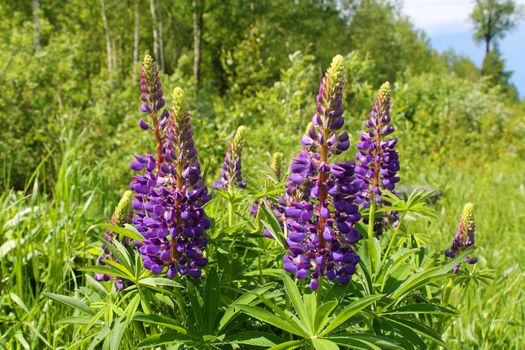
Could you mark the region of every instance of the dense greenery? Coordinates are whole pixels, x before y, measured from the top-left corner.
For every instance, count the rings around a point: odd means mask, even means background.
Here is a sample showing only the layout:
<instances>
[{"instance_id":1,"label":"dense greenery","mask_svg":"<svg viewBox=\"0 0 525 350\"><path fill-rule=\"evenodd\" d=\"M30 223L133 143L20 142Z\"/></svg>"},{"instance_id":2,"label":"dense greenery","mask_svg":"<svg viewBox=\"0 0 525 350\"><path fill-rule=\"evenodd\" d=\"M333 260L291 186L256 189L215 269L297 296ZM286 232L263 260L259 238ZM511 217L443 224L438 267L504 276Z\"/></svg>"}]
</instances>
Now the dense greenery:
<instances>
[{"instance_id":1,"label":"dense greenery","mask_svg":"<svg viewBox=\"0 0 525 350\"><path fill-rule=\"evenodd\" d=\"M34 1L0 1L0 124L0 167L0 335L0 348L16 349L105 347L112 349L180 342L190 348L266 348L282 343L284 347L332 349L335 342L342 348L434 348L517 349L525 343L523 302L523 228L525 224L525 143L525 107L518 100L496 49L487 56L482 73L470 60L450 52L440 55L431 49L425 34L415 29L393 1L235 1L196 0L191 1ZM344 93L345 127L351 136L352 149L341 160L352 160L358 136L381 82L392 82L392 122L396 127L403 185L429 185L441 191L441 198L429 205L425 194L416 192L391 202L403 219L399 229L389 229L372 245L365 239L358 244L363 261L351 283L343 287L327 283L316 295L282 273L283 240L263 238L262 231L266 226L279 237L279 226L265 205L254 218L249 211L256 199L275 200L282 192L283 176L276 178L269 166L273 152L282 152L286 169L300 147L299 139L315 110L315 94L323 72L335 54L344 54L348 80ZM212 222L206 253L210 261L201 280L157 278L144 269L137 254L117 245L112 248L120 257L120 273L135 284L124 292L118 292L112 283L95 281L93 275L107 223L122 193L129 188L132 155L154 149L153 139L138 129L140 60L145 52L156 56L165 87L182 86L187 92L195 138L204 178L209 187L217 178L229 141L240 125L246 126L243 172L248 188L216 191L205 209ZM477 265L462 264L458 276L450 272L455 263L442 254L452 241L464 202L475 203Z\"/></svg>"}]
</instances>

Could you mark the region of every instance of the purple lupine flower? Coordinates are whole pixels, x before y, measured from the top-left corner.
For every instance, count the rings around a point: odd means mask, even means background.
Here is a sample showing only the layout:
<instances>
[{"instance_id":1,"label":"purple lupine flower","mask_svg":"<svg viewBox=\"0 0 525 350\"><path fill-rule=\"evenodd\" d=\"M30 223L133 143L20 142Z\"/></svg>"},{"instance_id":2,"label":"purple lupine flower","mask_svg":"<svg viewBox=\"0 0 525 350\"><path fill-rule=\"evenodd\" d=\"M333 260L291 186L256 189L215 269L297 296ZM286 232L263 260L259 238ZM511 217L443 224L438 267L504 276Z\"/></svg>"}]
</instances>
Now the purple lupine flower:
<instances>
[{"instance_id":1,"label":"purple lupine flower","mask_svg":"<svg viewBox=\"0 0 525 350\"><path fill-rule=\"evenodd\" d=\"M356 145L358 152L356 155L356 165L355 172L358 186L360 190L356 202L366 208L370 207L370 201L374 200L377 204L382 202L380 197L383 190L387 190L395 194L395 186L399 181L397 174L400 168L398 155L395 149L397 143L397 139L388 137L394 130L394 126L389 124L391 119L390 112L390 106L391 102L390 93L390 86L388 82L381 86L379 90L371 112L370 117L365 123L367 130L361 133L360 142ZM388 217L386 220L378 218L374 226L376 231L381 231L383 227L389 222ZM397 222L397 212L390 213L390 221Z\"/></svg>"},{"instance_id":2,"label":"purple lupine flower","mask_svg":"<svg viewBox=\"0 0 525 350\"><path fill-rule=\"evenodd\" d=\"M342 101L342 92L346 77L343 56L335 56L322 81L317 99L317 111L302 138L302 149L292 161L285 195L281 202L286 206L283 214L288 234L287 238L288 250L284 258L284 269L300 279L310 278L309 286L314 292L319 286L319 277L325 275L327 279L346 284L355 272L359 258L353 245L362 237L354 225L360 218L358 207L354 202L358 188L354 183L354 162L346 162L335 164L329 163L329 157L346 151L349 147L349 137L346 131L338 134L344 123Z\"/></svg>"},{"instance_id":3,"label":"purple lupine flower","mask_svg":"<svg viewBox=\"0 0 525 350\"><path fill-rule=\"evenodd\" d=\"M230 142L221 168L220 179L214 182L213 187L215 189L229 189L235 186L242 188L246 187L246 182L243 181L242 176L242 152L245 141L244 139L245 127L241 125L237 130L235 135Z\"/></svg>"},{"instance_id":4,"label":"purple lupine flower","mask_svg":"<svg viewBox=\"0 0 525 350\"><path fill-rule=\"evenodd\" d=\"M133 221L137 229L145 238L139 249L145 267L155 274L161 274L167 266L167 277L172 278L179 274L197 278L201 276L201 267L207 263L207 259L202 255L208 240L204 233L210 226L210 222L206 216L202 207L210 198L204 185L195 147L188 109L185 103L183 89L175 88L173 92L174 106L170 109L166 128L164 130L163 161L159 170L155 168L156 160L150 153L144 157L136 156L136 161L131 163L132 169L145 172L134 177L131 187L136 193L133 203L135 214Z\"/></svg>"},{"instance_id":5,"label":"purple lupine flower","mask_svg":"<svg viewBox=\"0 0 525 350\"><path fill-rule=\"evenodd\" d=\"M165 101L157 67L151 56L145 55L141 68L140 83L141 97L142 103L140 107L140 111L149 115L151 125L143 119L139 119L139 125L142 130L151 130L155 136L157 156L156 162L159 171L163 160L162 146L163 142L162 133L162 128L165 126L168 115L167 111L163 109Z\"/></svg>"},{"instance_id":6,"label":"purple lupine flower","mask_svg":"<svg viewBox=\"0 0 525 350\"><path fill-rule=\"evenodd\" d=\"M445 255L450 258L456 257L460 252L469 247L473 245L475 242L474 236L475 232L475 222L473 212L473 203L467 203L464 207L463 211L458 227L458 231L454 237L452 245L450 249L445 250ZM468 256L464 258L464 262L471 264L475 264L477 262L477 258ZM453 273L457 274L459 270L459 264L454 267Z\"/></svg>"},{"instance_id":7,"label":"purple lupine flower","mask_svg":"<svg viewBox=\"0 0 525 350\"><path fill-rule=\"evenodd\" d=\"M124 227L124 225L130 223L132 218L133 212L131 204L132 198L132 191L126 191L120 200L110 220L110 224L117 226ZM111 280L116 281L118 290L121 290L131 282L125 281L112 275L99 273L95 273L95 279L99 281L107 281ZM105 244L102 245L103 253L98 259L99 265L106 265L104 261L110 260L118 262L117 258L113 256L111 252ZM106 230L104 239L110 244L120 237L110 230ZM125 237L121 239L122 243L128 246L132 244L128 238Z\"/></svg>"}]
</instances>

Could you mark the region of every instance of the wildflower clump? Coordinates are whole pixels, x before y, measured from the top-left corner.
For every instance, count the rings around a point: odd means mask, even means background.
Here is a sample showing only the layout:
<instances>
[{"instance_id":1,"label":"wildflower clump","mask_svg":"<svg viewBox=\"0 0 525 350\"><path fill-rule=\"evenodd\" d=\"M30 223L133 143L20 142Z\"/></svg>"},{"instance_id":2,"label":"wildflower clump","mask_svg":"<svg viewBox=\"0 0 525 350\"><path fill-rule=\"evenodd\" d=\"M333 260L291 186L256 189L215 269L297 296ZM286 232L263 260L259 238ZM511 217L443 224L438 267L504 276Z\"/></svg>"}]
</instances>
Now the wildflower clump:
<instances>
[{"instance_id":1,"label":"wildflower clump","mask_svg":"<svg viewBox=\"0 0 525 350\"><path fill-rule=\"evenodd\" d=\"M340 283L347 283L355 272L359 258L353 246L362 237L354 226L360 218L358 207L354 202L358 188L354 183L354 162L330 163L330 158L347 150L350 145L348 132L339 132L344 123L342 101L346 74L343 56L335 56L322 81L316 98L317 110L301 139L302 149L292 161L286 188L284 218L288 234L287 238L288 250L284 258L284 269L300 279L310 278L309 286L312 291L319 287L319 278L324 275L330 280Z\"/></svg>"},{"instance_id":2,"label":"wildflower clump","mask_svg":"<svg viewBox=\"0 0 525 350\"><path fill-rule=\"evenodd\" d=\"M156 274L166 271L168 277L173 278L178 274L198 278L201 274L201 267L207 263L207 259L202 255L208 240L204 232L211 225L202 207L210 198L201 176L201 171L194 142L188 109L182 88L175 88L172 95L173 104L160 122L156 116L153 109L162 107L163 103L155 105L152 101L158 101L162 96L157 74L146 74L150 63L147 56L145 60L141 90L143 103L145 93L149 93L148 101L149 111L152 115L153 129L157 143L157 158L150 154L143 156L136 156L130 167L138 172L130 186L135 193L135 199L132 204L135 213L133 224L145 239L138 244L144 267ZM144 87L154 87L145 91ZM141 107L143 111L148 109Z\"/></svg>"}]
</instances>

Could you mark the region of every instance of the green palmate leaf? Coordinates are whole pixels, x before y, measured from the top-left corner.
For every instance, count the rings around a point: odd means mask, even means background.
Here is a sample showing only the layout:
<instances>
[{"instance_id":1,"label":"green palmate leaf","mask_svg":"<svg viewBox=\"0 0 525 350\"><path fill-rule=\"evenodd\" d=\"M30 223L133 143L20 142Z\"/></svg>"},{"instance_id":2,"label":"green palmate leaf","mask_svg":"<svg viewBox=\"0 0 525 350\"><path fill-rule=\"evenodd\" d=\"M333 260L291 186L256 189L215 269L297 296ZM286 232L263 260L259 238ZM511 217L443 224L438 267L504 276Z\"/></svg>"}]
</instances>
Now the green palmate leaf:
<instances>
[{"instance_id":1,"label":"green palmate leaf","mask_svg":"<svg viewBox=\"0 0 525 350\"><path fill-rule=\"evenodd\" d=\"M267 292L273 286L270 284L246 293L242 295L230 304L220 320L218 328L220 332L224 330L226 326L230 323L235 316L240 313L240 310L236 309L236 305L248 305L257 300L260 303L258 296L263 294Z\"/></svg>"},{"instance_id":2,"label":"green palmate leaf","mask_svg":"<svg viewBox=\"0 0 525 350\"><path fill-rule=\"evenodd\" d=\"M185 287L180 284L170 279L165 278L161 277L145 277L147 278L143 278L139 279L138 284L148 286L156 287L163 286L167 286L177 288L183 288Z\"/></svg>"},{"instance_id":3,"label":"green palmate leaf","mask_svg":"<svg viewBox=\"0 0 525 350\"><path fill-rule=\"evenodd\" d=\"M261 222L266 229L267 229L278 244L285 250L287 246L286 242L286 238L281 228L281 226L275 215L269 206L266 201L259 207L261 218Z\"/></svg>"},{"instance_id":4,"label":"green palmate leaf","mask_svg":"<svg viewBox=\"0 0 525 350\"><path fill-rule=\"evenodd\" d=\"M313 323L314 315L310 315L307 310L306 306L301 297L299 290L294 282L287 274L283 274L283 279L286 293L292 304L299 318L303 324L303 327L307 329L309 334L313 336Z\"/></svg>"},{"instance_id":5,"label":"green palmate leaf","mask_svg":"<svg viewBox=\"0 0 525 350\"><path fill-rule=\"evenodd\" d=\"M314 333L316 334L325 327L332 313L335 309L337 307L338 303L337 301L328 301L330 302L323 303L317 310L317 311L315 315L314 328Z\"/></svg>"},{"instance_id":6,"label":"green palmate leaf","mask_svg":"<svg viewBox=\"0 0 525 350\"><path fill-rule=\"evenodd\" d=\"M121 236L123 236L131 239L137 241L141 242L145 239L144 238L140 233L134 226L127 224L123 227L110 224L106 223L102 223L97 225L103 229L108 230Z\"/></svg>"},{"instance_id":7,"label":"green palmate leaf","mask_svg":"<svg viewBox=\"0 0 525 350\"><path fill-rule=\"evenodd\" d=\"M217 315L219 310L220 292L220 282L218 274L216 270L213 267L208 274L204 286L204 306L203 311L205 316L206 332L209 334L211 334L216 323Z\"/></svg>"},{"instance_id":8,"label":"green palmate leaf","mask_svg":"<svg viewBox=\"0 0 525 350\"><path fill-rule=\"evenodd\" d=\"M76 298L63 295L46 292L44 292L44 296L68 306L88 314L91 315L95 315L95 311L91 310L88 306Z\"/></svg>"},{"instance_id":9,"label":"green palmate leaf","mask_svg":"<svg viewBox=\"0 0 525 350\"><path fill-rule=\"evenodd\" d=\"M356 348L360 348L360 346L364 346L365 349L388 349L405 350L396 339L380 335L371 334L365 333L355 333L353 334L345 334L328 337L327 338L341 345L349 345ZM357 341L359 343L353 343Z\"/></svg>"},{"instance_id":10,"label":"green palmate leaf","mask_svg":"<svg viewBox=\"0 0 525 350\"><path fill-rule=\"evenodd\" d=\"M195 320L195 328L201 331L204 331L205 323L205 319L206 315L203 314L204 302L203 298L199 290L195 287L194 282L188 279L187 282L187 290L190 301L190 307L192 311L192 314Z\"/></svg>"},{"instance_id":11,"label":"green palmate leaf","mask_svg":"<svg viewBox=\"0 0 525 350\"><path fill-rule=\"evenodd\" d=\"M335 343L329 340L325 339L313 339L311 340L313 347L317 350L339 350L339 346Z\"/></svg>"},{"instance_id":12,"label":"green palmate leaf","mask_svg":"<svg viewBox=\"0 0 525 350\"><path fill-rule=\"evenodd\" d=\"M392 293L391 298L394 300L400 299L401 297L422 286L429 283L445 277L447 276L448 272L452 270L454 266L462 261L465 256L472 252L472 249L467 249L451 261L441 267L436 267L424 270L411 276L406 280Z\"/></svg>"},{"instance_id":13,"label":"green palmate leaf","mask_svg":"<svg viewBox=\"0 0 525 350\"><path fill-rule=\"evenodd\" d=\"M80 269L80 271L88 272L93 273L97 273L106 274L126 279L129 279L129 274L125 273L118 269L105 266L88 266L90 267L85 267Z\"/></svg>"},{"instance_id":14,"label":"green palmate leaf","mask_svg":"<svg viewBox=\"0 0 525 350\"><path fill-rule=\"evenodd\" d=\"M110 266L117 270L122 274L124 274L125 278L133 282L136 282L135 277L131 270L130 270L125 266L121 264L109 259L105 259L104 262L105 264Z\"/></svg>"},{"instance_id":15,"label":"green palmate leaf","mask_svg":"<svg viewBox=\"0 0 525 350\"><path fill-rule=\"evenodd\" d=\"M170 333L166 333L154 335L147 338L137 344L137 348L152 347L169 344L180 344L189 343L193 340L188 336L173 332L168 332Z\"/></svg>"},{"instance_id":16,"label":"green palmate leaf","mask_svg":"<svg viewBox=\"0 0 525 350\"><path fill-rule=\"evenodd\" d=\"M88 350L96 349L99 344L106 339L109 333L110 333L110 329L107 327L105 327L99 331L95 336L90 344L90 345L88 348Z\"/></svg>"},{"instance_id":17,"label":"green palmate leaf","mask_svg":"<svg viewBox=\"0 0 525 350\"><path fill-rule=\"evenodd\" d=\"M353 349L364 350L376 350L389 349L387 348L382 348L378 346L373 343L363 339L358 339L351 337L330 337L326 339L329 339L335 343L340 345L349 346Z\"/></svg>"},{"instance_id":18,"label":"green palmate leaf","mask_svg":"<svg viewBox=\"0 0 525 350\"><path fill-rule=\"evenodd\" d=\"M400 326L408 328L419 335L424 337L441 346L445 348L445 349L449 349L449 346L441 339L440 335L430 328L423 324L418 322L414 322L407 319L396 318L388 318L388 320Z\"/></svg>"},{"instance_id":19,"label":"green palmate leaf","mask_svg":"<svg viewBox=\"0 0 525 350\"><path fill-rule=\"evenodd\" d=\"M304 345L305 345L305 341L303 340L294 340L292 341L288 341L274 346L268 349L269 350L290 350L299 348Z\"/></svg>"},{"instance_id":20,"label":"green palmate leaf","mask_svg":"<svg viewBox=\"0 0 525 350\"><path fill-rule=\"evenodd\" d=\"M380 299L385 295L381 294L376 294L374 295L368 296L361 299L355 301L346 307L340 312L337 315L319 335L324 336L331 332L362 310Z\"/></svg>"},{"instance_id":21,"label":"green palmate leaf","mask_svg":"<svg viewBox=\"0 0 525 350\"><path fill-rule=\"evenodd\" d=\"M284 342L284 340L270 333L257 331L249 331L245 332L241 332L226 338L224 342L230 343L247 345L264 347L266 348L270 347L275 346Z\"/></svg>"},{"instance_id":22,"label":"green palmate leaf","mask_svg":"<svg viewBox=\"0 0 525 350\"><path fill-rule=\"evenodd\" d=\"M388 315L411 314L430 314L450 316L456 316L459 314L455 310L448 308L436 304L424 303L419 304L415 304L407 305L391 310L388 312L383 313L383 315Z\"/></svg>"},{"instance_id":23,"label":"green palmate leaf","mask_svg":"<svg viewBox=\"0 0 525 350\"><path fill-rule=\"evenodd\" d=\"M178 332L183 335L186 335L188 332L181 324L177 322L172 318L167 317L160 315L154 314L150 314L138 313L134 316L134 320L146 323L154 324L174 330Z\"/></svg>"},{"instance_id":24,"label":"green palmate leaf","mask_svg":"<svg viewBox=\"0 0 525 350\"><path fill-rule=\"evenodd\" d=\"M238 305L237 307L245 313L249 315L273 326L288 332L305 338L309 337L308 333L292 318L287 318L283 319L281 315L276 315L265 310L260 308L247 305Z\"/></svg>"},{"instance_id":25,"label":"green palmate leaf","mask_svg":"<svg viewBox=\"0 0 525 350\"><path fill-rule=\"evenodd\" d=\"M121 348L121 342L124 335L130 323L133 319L136 313L138 307L140 303L140 295L136 294L128 304L125 310L123 315L117 320L111 330L111 333L109 343L110 346L109 349L117 349Z\"/></svg>"}]
</instances>

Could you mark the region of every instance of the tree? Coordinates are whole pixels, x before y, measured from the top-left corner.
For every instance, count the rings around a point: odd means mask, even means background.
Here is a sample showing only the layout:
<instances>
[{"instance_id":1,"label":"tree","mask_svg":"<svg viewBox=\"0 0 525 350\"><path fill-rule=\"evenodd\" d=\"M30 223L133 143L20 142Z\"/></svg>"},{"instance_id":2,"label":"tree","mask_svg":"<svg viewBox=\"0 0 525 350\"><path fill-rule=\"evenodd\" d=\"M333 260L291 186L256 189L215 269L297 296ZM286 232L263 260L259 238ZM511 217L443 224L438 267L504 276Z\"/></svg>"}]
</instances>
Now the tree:
<instances>
[{"instance_id":1,"label":"tree","mask_svg":"<svg viewBox=\"0 0 525 350\"><path fill-rule=\"evenodd\" d=\"M503 38L509 30L515 28L520 18L520 11L513 0L476 0L475 6L471 15L471 19L475 25L474 40L478 43L485 42L485 56L491 51L491 44L494 40Z\"/></svg>"}]
</instances>

